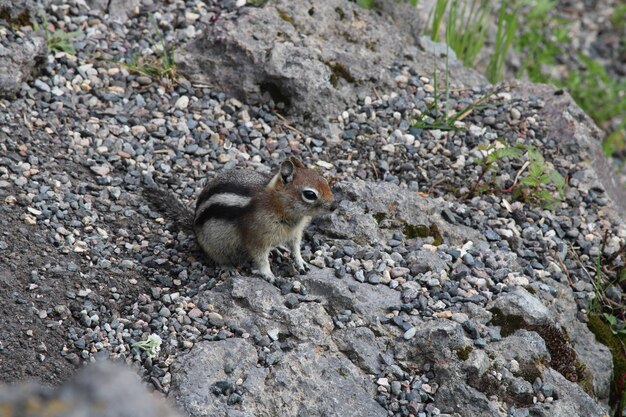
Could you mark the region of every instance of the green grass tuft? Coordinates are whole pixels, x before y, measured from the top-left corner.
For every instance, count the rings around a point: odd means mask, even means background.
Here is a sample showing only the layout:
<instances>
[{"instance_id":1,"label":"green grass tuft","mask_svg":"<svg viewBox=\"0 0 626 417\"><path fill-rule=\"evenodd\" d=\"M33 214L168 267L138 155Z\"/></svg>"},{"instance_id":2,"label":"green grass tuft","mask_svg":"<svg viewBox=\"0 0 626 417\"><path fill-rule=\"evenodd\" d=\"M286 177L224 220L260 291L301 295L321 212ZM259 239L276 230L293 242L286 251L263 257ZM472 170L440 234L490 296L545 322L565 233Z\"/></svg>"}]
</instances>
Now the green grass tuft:
<instances>
[{"instance_id":1,"label":"green grass tuft","mask_svg":"<svg viewBox=\"0 0 626 417\"><path fill-rule=\"evenodd\" d=\"M479 163L482 167L482 171L469 192L468 197L494 190L503 193L510 193L514 199L530 203L552 211L557 209L565 194L566 182L562 175L556 170L551 168L537 149L530 145L522 145L510 146L501 141L480 148L485 155ZM501 189L494 182L486 183L487 173L499 170L499 162L505 159L519 160L521 167L516 174L512 185L505 189Z\"/></svg>"},{"instance_id":2,"label":"green grass tuft","mask_svg":"<svg viewBox=\"0 0 626 417\"><path fill-rule=\"evenodd\" d=\"M75 55L76 51L71 39L72 39L78 36L83 32L77 31L65 32L61 30L57 30L50 32L48 28L49 24L44 12L40 10L40 15L42 22L41 28L36 22L32 27L36 31L42 28L47 45L49 51L56 52L64 52L70 55Z\"/></svg>"},{"instance_id":3,"label":"green grass tuft","mask_svg":"<svg viewBox=\"0 0 626 417\"><path fill-rule=\"evenodd\" d=\"M156 55L149 57L144 56L136 52L130 56L127 62L121 63L131 72L147 76L169 83L176 83L178 79L176 64L174 58L175 47L167 42L163 34L153 20L154 33L150 38L151 48Z\"/></svg>"},{"instance_id":4,"label":"green grass tuft","mask_svg":"<svg viewBox=\"0 0 626 417\"><path fill-rule=\"evenodd\" d=\"M484 44L487 32L488 20L491 9L490 2L483 0L452 0L447 21L446 30L446 39L448 44L455 52L458 58L465 66L472 67Z\"/></svg>"}]
</instances>

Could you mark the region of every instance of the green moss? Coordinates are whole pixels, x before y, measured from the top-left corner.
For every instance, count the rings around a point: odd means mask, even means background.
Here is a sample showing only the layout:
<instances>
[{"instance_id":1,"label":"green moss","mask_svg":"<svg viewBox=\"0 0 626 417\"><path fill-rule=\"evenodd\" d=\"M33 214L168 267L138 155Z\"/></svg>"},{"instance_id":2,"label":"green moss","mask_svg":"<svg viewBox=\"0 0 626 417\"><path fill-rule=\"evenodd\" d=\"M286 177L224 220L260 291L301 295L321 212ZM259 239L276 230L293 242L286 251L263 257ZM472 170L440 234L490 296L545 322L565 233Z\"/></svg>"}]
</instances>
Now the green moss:
<instances>
[{"instance_id":1,"label":"green moss","mask_svg":"<svg viewBox=\"0 0 626 417\"><path fill-rule=\"evenodd\" d=\"M526 327L527 325L523 318L521 316L513 315L505 315L501 310L497 308L493 308L491 311L493 315L492 322L493 324L501 327L501 333L504 337L508 336L518 330Z\"/></svg>"},{"instance_id":2,"label":"green moss","mask_svg":"<svg viewBox=\"0 0 626 417\"><path fill-rule=\"evenodd\" d=\"M473 350L472 346L468 345L467 346L463 346L456 351L457 355L458 358L464 361L468 359L470 354Z\"/></svg>"},{"instance_id":3,"label":"green moss","mask_svg":"<svg viewBox=\"0 0 626 417\"><path fill-rule=\"evenodd\" d=\"M374 39L376 40L369 40L365 42L365 46L367 49L375 52L377 49L378 44L378 40Z\"/></svg>"},{"instance_id":4,"label":"green moss","mask_svg":"<svg viewBox=\"0 0 626 417\"><path fill-rule=\"evenodd\" d=\"M434 237L433 246L440 246L443 242L443 238L438 228L434 223L429 226L423 225L416 225L406 224L403 230L405 237L409 239L419 238Z\"/></svg>"},{"instance_id":5,"label":"green moss","mask_svg":"<svg viewBox=\"0 0 626 417\"><path fill-rule=\"evenodd\" d=\"M293 19L290 15L283 11L279 10L278 12L279 16L281 19L295 27L295 24Z\"/></svg>"},{"instance_id":6,"label":"green moss","mask_svg":"<svg viewBox=\"0 0 626 417\"><path fill-rule=\"evenodd\" d=\"M496 377L489 372L485 372L478 380L477 383L472 383L470 380L470 385L477 389L488 397L498 394L499 390L502 385L502 383L496 379Z\"/></svg>"},{"instance_id":7,"label":"green moss","mask_svg":"<svg viewBox=\"0 0 626 417\"><path fill-rule=\"evenodd\" d=\"M373 214L374 219L378 222L376 223L380 223L387 218L387 214L382 212L378 212Z\"/></svg>"},{"instance_id":8,"label":"green moss","mask_svg":"<svg viewBox=\"0 0 626 417\"><path fill-rule=\"evenodd\" d=\"M533 325L528 324L522 316L512 315L506 315L500 310L495 308L490 311L493 313L492 323L501 326L501 334L505 337L520 329L524 329L529 331L533 331L540 335L544 341L551 358L550 366L572 382L579 382L584 381L588 386L591 375L582 368L575 352L568 340L567 334L551 324ZM528 381L532 382L536 376L534 370L532 375L524 376Z\"/></svg>"},{"instance_id":9,"label":"green moss","mask_svg":"<svg viewBox=\"0 0 626 417\"><path fill-rule=\"evenodd\" d=\"M10 8L6 7L0 8L0 20L4 20L11 26L16 29L23 26L31 26L31 17L29 11L25 9L18 14L13 18Z\"/></svg>"},{"instance_id":10,"label":"green moss","mask_svg":"<svg viewBox=\"0 0 626 417\"><path fill-rule=\"evenodd\" d=\"M534 295L537 293L536 289L533 287L529 285L524 287L528 292Z\"/></svg>"},{"instance_id":11,"label":"green moss","mask_svg":"<svg viewBox=\"0 0 626 417\"><path fill-rule=\"evenodd\" d=\"M10 9L6 7L0 9L0 19L4 20L10 23L11 19Z\"/></svg>"},{"instance_id":12,"label":"green moss","mask_svg":"<svg viewBox=\"0 0 626 417\"><path fill-rule=\"evenodd\" d=\"M561 330L550 324L538 325L527 326L527 330L536 332L543 338L551 358L550 366L556 370L569 380L573 382L577 382L583 379L583 375L579 371L577 355L569 343L565 335Z\"/></svg>"},{"instance_id":13,"label":"green moss","mask_svg":"<svg viewBox=\"0 0 626 417\"><path fill-rule=\"evenodd\" d=\"M529 363L524 365L520 364L520 370L519 375L525 380L532 383L538 378L542 377L542 372L545 365L544 363L538 361L534 363Z\"/></svg>"},{"instance_id":14,"label":"green moss","mask_svg":"<svg viewBox=\"0 0 626 417\"><path fill-rule=\"evenodd\" d=\"M613 360L613 379L611 385L610 399L609 402L612 407L623 407L616 415L621 415L620 412L624 409L626 400L624 397L626 390L626 351L624 347L626 344L626 336L615 335L611 330L610 325L602 319L600 315L590 315L587 325L598 341L608 347L612 354Z\"/></svg>"},{"instance_id":15,"label":"green moss","mask_svg":"<svg viewBox=\"0 0 626 417\"><path fill-rule=\"evenodd\" d=\"M355 83L355 79L347 68L343 64L332 61L333 62L324 62L331 71L330 80L331 84L336 88L338 84L340 77L350 83Z\"/></svg>"},{"instance_id":16,"label":"green moss","mask_svg":"<svg viewBox=\"0 0 626 417\"><path fill-rule=\"evenodd\" d=\"M343 20L345 17L345 12L339 7L337 7L336 6L335 11L338 15L339 16L339 20Z\"/></svg>"},{"instance_id":17,"label":"green moss","mask_svg":"<svg viewBox=\"0 0 626 417\"><path fill-rule=\"evenodd\" d=\"M620 5L615 8L612 14L609 19L614 27L619 30L623 30L626 29L626 4Z\"/></svg>"},{"instance_id":18,"label":"green moss","mask_svg":"<svg viewBox=\"0 0 626 417\"><path fill-rule=\"evenodd\" d=\"M576 362L576 371L578 375L578 382L581 386L590 396L594 396L593 385L593 375L590 370L586 367L587 366L578 359Z\"/></svg>"}]
</instances>

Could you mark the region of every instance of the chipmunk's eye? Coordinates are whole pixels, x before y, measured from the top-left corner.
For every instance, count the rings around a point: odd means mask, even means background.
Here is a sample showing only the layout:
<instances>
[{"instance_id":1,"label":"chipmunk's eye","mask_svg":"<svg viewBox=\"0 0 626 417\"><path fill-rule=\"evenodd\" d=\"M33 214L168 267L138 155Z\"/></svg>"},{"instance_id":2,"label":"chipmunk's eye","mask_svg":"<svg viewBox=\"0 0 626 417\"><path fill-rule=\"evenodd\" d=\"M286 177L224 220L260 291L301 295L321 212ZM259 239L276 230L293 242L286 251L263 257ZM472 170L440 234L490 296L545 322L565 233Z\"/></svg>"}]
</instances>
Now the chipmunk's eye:
<instances>
[{"instance_id":1,"label":"chipmunk's eye","mask_svg":"<svg viewBox=\"0 0 626 417\"><path fill-rule=\"evenodd\" d=\"M309 189L305 189L302 193L302 198L307 202L313 202L317 200L318 198L318 194L315 190Z\"/></svg>"}]
</instances>

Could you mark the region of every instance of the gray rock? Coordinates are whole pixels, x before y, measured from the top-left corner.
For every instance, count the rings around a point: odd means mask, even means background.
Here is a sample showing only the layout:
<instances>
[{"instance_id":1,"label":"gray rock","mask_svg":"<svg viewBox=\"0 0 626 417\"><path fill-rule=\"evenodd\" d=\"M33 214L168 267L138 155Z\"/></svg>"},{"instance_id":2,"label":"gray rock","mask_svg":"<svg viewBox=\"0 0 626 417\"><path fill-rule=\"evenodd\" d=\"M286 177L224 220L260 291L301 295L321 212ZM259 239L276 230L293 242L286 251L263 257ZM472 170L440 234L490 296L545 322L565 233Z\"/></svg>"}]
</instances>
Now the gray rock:
<instances>
[{"instance_id":1,"label":"gray rock","mask_svg":"<svg viewBox=\"0 0 626 417\"><path fill-rule=\"evenodd\" d=\"M121 23L126 22L131 15L134 14L134 10L140 6L141 2L140 0L86 0L86 2L94 12L109 14L110 18Z\"/></svg>"},{"instance_id":2,"label":"gray rock","mask_svg":"<svg viewBox=\"0 0 626 417\"><path fill-rule=\"evenodd\" d=\"M537 333L522 329L499 341L495 341L489 344L485 349L488 353L502 357L507 363L515 359L519 364L521 369L527 372L540 373L543 368L543 363L549 363L551 358L544 341Z\"/></svg>"},{"instance_id":3,"label":"gray rock","mask_svg":"<svg viewBox=\"0 0 626 417\"><path fill-rule=\"evenodd\" d=\"M514 378L509 385L508 389L508 393L516 400L521 403L526 402L531 402L534 392L532 384L522 378Z\"/></svg>"},{"instance_id":4,"label":"gray rock","mask_svg":"<svg viewBox=\"0 0 626 417\"><path fill-rule=\"evenodd\" d=\"M490 307L492 313L498 312L498 315L503 315L502 319L510 322L516 319L520 319L527 324L532 325L536 325L550 323L553 316L548 309L539 299L535 297L522 287L515 287L515 289L509 293L499 297Z\"/></svg>"},{"instance_id":5,"label":"gray rock","mask_svg":"<svg viewBox=\"0 0 626 417\"><path fill-rule=\"evenodd\" d=\"M30 33L25 37L21 43L10 43L7 47L0 43L0 97L10 97L15 95L21 87L22 83L29 80L38 73L41 68L46 64L47 49L47 45L45 40L41 34L34 34Z\"/></svg>"},{"instance_id":6,"label":"gray rock","mask_svg":"<svg viewBox=\"0 0 626 417\"><path fill-rule=\"evenodd\" d=\"M549 384L553 386L558 395L558 400L551 403L537 404L530 407L531 415L543 417L560 417L583 416L603 416L608 415L608 410L597 404L583 389L580 385L569 381L555 370L548 368L543 375L544 385Z\"/></svg>"},{"instance_id":7,"label":"gray rock","mask_svg":"<svg viewBox=\"0 0 626 417\"><path fill-rule=\"evenodd\" d=\"M410 271L413 274L424 273L430 271L438 273L447 268L446 264L438 254L428 251L420 251L413 252L408 258Z\"/></svg>"},{"instance_id":8,"label":"gray rock","mask_svg":"<svg viewBox=\"0 0 626 417\"><path fill-rule=\"evenodd\" d=\"M621 288L617 286L612 285L608 287L607 287L605 291L605 293L606 297L618 303L620 303L622 298L622 292Z\"/></svg>"},{"instance_id":9,"label":"gray rock","mask_svg":"<svg viewBox=\"0 0 626 417\"><path fill-rule=\"evenodd\" d=\"M13 415L63 415L65 417L152 417L156 416L169 417L176 417L180 415L161 399L149 393L137 375L125 367L107 362L99 362L85 367L71 380L59 387L53 389L35 384L0 386L0 403L13 409ZM40 414L36 411L32 414L32 410L40 410Z\"/></svg>"},{"instance_id":10,"label":"gray rock","mask_svg":"<svg viewBox=\"0 0 626 417\"><path fill-rule=\"evenodd\" d=\"M370 392L374 390L374 385L364 377L356 367L342 355L319 349L309 344L302 344L286 354L284 360L273 366L272 370L256 367L258 358L254 346L242 339L231 339L218 342L204 342L197 344L191 352L178 358L172 367L177 370L173 374L172 384L173 394L178 404L193 417L207 416L218 417L232 416L234 411L243 416L275 416L310 415L376 417L385 415L385 410L374 401ZM212 387L219 381L235 381L239 378L243 379L242 402L235 406L228 405L226 397L213 394ZM233 372L227 375L223 370L224 361L233 361Z\"/></svg>"},{"instance_id":11,"label":"gray rock","mask_svg":"<svg viewBox=\"0 0 626 417\"><path fill-rule=\"evenodd\" d=\"M418 49L410 35L399 31L390 19L359 7L355 4L338 0L311 3L306 0L269 2L262 8L253 8L237 19L221 22L219 27L212 28L177 52L175 59L180 71L194 81L216 85L229 94L251 103L258 103L264 94L268 94L277 102L284 102L290 115L298 118L299 122L328 134L329 119L340 113L345 106L355 102L358 96L370 94L373 88L385 89L396 85L389 72L382 71L382 66L401 61L409 63L421 73L433 73L433 63L428 54ZM476 84L486 84L485 79L472 71L467 71L458 61L451 59L447 66L452 84L462 84L462 80L469 80ZM439 70L443 74L445 62L438 62Z\"/></svg>"},{"instance_id":12,"label":"gray rock","mask_svg":"<svg viewBox=\"0 0 626 417\"><path fill-rule=\"evenodd\" d=\"M484 350L474 349L470 354L464 366L471 378L479 378L489 369L490 363L489 358L487 354Z\"/></svg>"},{"instance_id":13,"label":"gray rock","mask_svg":"<svg viewBox=\"0 0 626 417\"><path fill-rule=\"evenodd\" d=\"M608 400L613 369L612 355L609 349L604 345L598 342L595 337L589 330L586 324L581 322L577 317L577 307L573 292L569 286L550 280L549 284L558 290L559 295L550 306L552 314L567 333L569 341L580 361L585 364L586 369L592 375L591 386L596 397L605 404Z\"/></svg>"},{"instance_id":14,"label":"gray rock","mask_svg":"<svg viewBox=\"0 0 626 417\"><path fill-rule=\"evenodd\" d=\"M333 311L350 310L360 315L368 324L378 324L384 316L390 306L398 304L400 300L400 294L386 286L350 285L349 281L335 278L333 270L328 268L321 270L317 269L300 278L312 294L322 297L323 303L328 309Z\"/></svg>"},{"instance_id":15,"label":"gray rock","mask_svg":"<svg viewBox=\"0 0 626 417\"><path fill-rule=\"evenodd\" d=\"M319 219L317 223L320 229L330 237L349 239L363 245L371 245L376 242L389 240L396 230L407 230L408 234L410 227L424 226L429 227L434 225L443 238L444 242L452 246L461 246L469 240L473 241L476 247L483 247L486 243L481 235L475 230L463 226L453 225L443 219L440 214L442 202L420 198L415 193L386 182L375 183L358 180L340 182L335 185L336 198L341 201L337 210L330 215ZM445 264L433 261L434 266L443 268Z\"/></svg>"},{"instance_id":16,"label":"gray rock","mask_svg":"<svg viewBox=\"0 0 626 417\"><path fill-rule=\"evenodd\" d=\"M441 57L449 56L451 60L457 60L456 55L454 51L444 42L433 42L430 36L419 36L417 40L418 45L424 50L436 56Z\"/></svg>"},{"instance_id":17,"label":"gray rock","mask_svg":"<svg viewBox=\"0 0 626 417\"><path fill-rule=\"evenodd\" d=\"M189 353L180 357L177 361L172 364L172 387L176 400L185 411L194 416L225 416L227 408L226 398L218 396L212 393L212 388L218 381L226 381L234 383L240 378L246 378L250 369L255 368L258 360L257 351L249 341L234 338L221 341L197 343ZM265 369L262 375L254 374L254 379L261 377L261 381L269 373ZM226 367L230 372L225 372Z\"/></svg>"},{"instance_id":18,"label":"gray rock","mask_svg":"<svg viewBox=\"0 0 626 417\"><path fill-rule=\"evenodd\" d=\"M279 289L262 279L254 277L234 277L226 282L219 290L211 295L212 302L218 309L223 316L234 320L251 335L261 337L272 331L278 330L280 334L288 334L303 342L310 342L323 346L327 346L332 343L329 334L334 327L331 316L326 312L323 306L316 302L302 303L296 308L290 308L285 305L285 299ZM330 270L324 270L321 274L329 274L332 279L339 282Z\"/></svg>"},{"instance_id":19,"label":"gray rock","mask_svg":"<svg viewBox=\"0 0 626 417\"><path fill-rule=\"evenodd\" d=\"M381 370L380 363L378 358L380 353L384 350L383 344L377 339L372 331L366 327L351 328L341 329L333 333L333 339L340 351L344 353L353 363L362 369L367 373L377 375Z\"/></svg>"},{"instance_id":20,"label":"gray rock","mask_svg":"<svg viewBox=\"0 0 626 417\"><path fill-rule=\"evenodd\" d=\"M450 414L457 413L462 416L472 416L499 417L501 416L496 405L489 401L484 394L468 385L461 379L456 380L451 376L448 382L440 387L435 396L435 400L438 407L442 412ZM462 378L460 374L456 376Z\"/></svg>"},{"instance_id":21,"label":"gray rock","mask_svg":"<svg viewBox=\"0 0 626 417\"><path fill-rule=\"evenodd\" d=\"M430 362L435 362L458 361L458 352L472 345L470 339L465 336L462 326L458 323L449 320L439 319L425 322L417 326L418 329L415 336L408 343L399 343L393 346L396 358L400 362L423 364Z\"/></svg>"}]
</instances>

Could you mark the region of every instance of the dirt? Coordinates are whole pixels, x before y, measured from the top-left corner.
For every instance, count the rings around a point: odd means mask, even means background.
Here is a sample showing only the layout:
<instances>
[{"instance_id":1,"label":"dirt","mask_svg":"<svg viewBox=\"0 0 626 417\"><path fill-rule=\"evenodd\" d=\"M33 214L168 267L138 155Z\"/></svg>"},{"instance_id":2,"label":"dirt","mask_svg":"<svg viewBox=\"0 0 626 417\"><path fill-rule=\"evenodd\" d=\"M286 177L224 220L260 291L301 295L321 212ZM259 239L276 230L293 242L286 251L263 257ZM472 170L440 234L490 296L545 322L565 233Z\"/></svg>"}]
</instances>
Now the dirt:
<instances>
[{"instance_id":1,"label":"dirt","mask_svg":"<svg viewBox=\"0 0 626 417\"><path fill-rule=\"evenodd\" d=\"M116 274L109 270L99 270L93 267L88 255L71 252L65 253L47 239L51 230L42 225L28 225L21 219L27 208L18 204L6 204L6 196L16 195L17 189L0 189L0 240L7 243L8 247L0 251L0 382L11 383L31 380L50 385L58 385L70 377L80 361L80 352L73 347L70 336L72 327L83 327L77 320L85 299L69 295L87 287L93 291L88 297L93 300L96 306L105 306L104 314L116 314L130 307L136 300L138 294L149 290L149 284L138 271L128 271L123 274ZM72 174L79 181L90 183L94 180L88 172L74 170ZM49 175L67 171L68 167L60 163ZM115 301L110 295L110 287L116 287L121 297ZM73 261L78 268L71 272L66 265ZM115 218L111 220L110 227L122 227ZM125 220L123 227L130 228L134 226ZM137 279L137 284L129 284L131 278Z\"/></svg>"}]
</instances>

